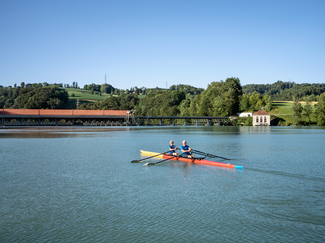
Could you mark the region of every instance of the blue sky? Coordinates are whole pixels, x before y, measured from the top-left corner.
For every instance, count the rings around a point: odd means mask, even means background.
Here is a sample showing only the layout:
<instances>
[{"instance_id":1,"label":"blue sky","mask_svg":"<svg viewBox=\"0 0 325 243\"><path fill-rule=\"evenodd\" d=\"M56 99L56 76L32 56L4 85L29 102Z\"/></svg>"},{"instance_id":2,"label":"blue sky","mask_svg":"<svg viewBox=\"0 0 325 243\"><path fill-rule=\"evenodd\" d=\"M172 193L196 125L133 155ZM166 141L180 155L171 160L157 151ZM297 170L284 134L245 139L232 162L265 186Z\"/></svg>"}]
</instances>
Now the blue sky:
<instances>
[{"instance_id":1,"label":"blue sky","mask_svg":"<svg viewBox=\"0 0 325 243\"><path fill-rule=\"evenodd\" d=\"M75 80L81 87L91 83L102 84L107 73L107 82L117 88L125 89L136 86L141 87L164 87L176 84L187 84L203 88L213 81L224 80L229 77L239 77L242 85L274 83L278 80L300 83L324 83L325 31L325 1L310 0L306 1L292 0L240 0L219 1L191 0L153 0L149 1L137 0L62 0L0 0L0 25L1 31L0 46L1 50L0 61L0 85L5 86L22 83L71 83Z\"/></svg>"}]
</instances>

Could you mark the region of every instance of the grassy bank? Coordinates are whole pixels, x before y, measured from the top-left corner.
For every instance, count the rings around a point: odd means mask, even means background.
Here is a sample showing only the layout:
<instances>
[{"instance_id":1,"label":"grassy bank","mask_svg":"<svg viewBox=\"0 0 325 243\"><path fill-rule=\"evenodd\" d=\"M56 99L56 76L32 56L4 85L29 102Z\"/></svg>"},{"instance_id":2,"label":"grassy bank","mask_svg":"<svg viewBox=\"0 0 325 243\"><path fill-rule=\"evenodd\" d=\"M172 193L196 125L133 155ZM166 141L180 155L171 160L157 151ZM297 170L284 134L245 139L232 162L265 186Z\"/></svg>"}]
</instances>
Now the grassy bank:
<instances>
[{"instance_id":1,"label":"grassy bank","mask_svg":"<svg viewBox=\"0 0 325 243\"><path fill-rule=\"evenodd\" d=\"M286 125L296 124L296 119L294 118L292 109L293 101L274 101L272 105L272 109L269 113L272 115L279 117L282 121L283 118L283 122ZM316 124L315 109L314 105L318 102L313 102L312 106L313 112L312 116L311 117L311 122L312 124ZM304 114L303 110L302 113L301 118L298 120L303 123L308 123L308 117ZM301 106L304 107L305 106L305 102L299 102L303 105Z\"/></svg>"}]
</instances>

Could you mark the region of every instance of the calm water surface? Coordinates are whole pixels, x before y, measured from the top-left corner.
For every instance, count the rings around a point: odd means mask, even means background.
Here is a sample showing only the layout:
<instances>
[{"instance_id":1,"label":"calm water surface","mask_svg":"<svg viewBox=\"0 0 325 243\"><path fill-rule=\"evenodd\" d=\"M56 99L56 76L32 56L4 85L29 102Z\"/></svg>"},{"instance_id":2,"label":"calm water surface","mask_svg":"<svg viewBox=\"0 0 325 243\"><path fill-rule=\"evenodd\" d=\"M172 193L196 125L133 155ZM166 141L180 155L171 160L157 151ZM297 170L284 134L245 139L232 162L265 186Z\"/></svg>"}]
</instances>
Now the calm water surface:
<instances>
[{"instance_id":1,"label":"calm water surface","mask_svg":"<svg viewBox=\"0 0 325 243\"><path fill-rule=\"evenodd\" d=\"M283 127L157 127L115 128L110 127L74 128L48 128L0 129L0 242L325 242L325 164L324 160L325 134L325 127L295 128ZM141 159L139 149L160 152L167 151L170 138L174 140L178 147L185 138L192 148L232 159L231 163L244 166L243 170L231 169L169 161L155 166L144 167L142 163L131 164L130 160ZM147 162L159 161L159 159L152 159Z\"/></svg>"}]
</instances>

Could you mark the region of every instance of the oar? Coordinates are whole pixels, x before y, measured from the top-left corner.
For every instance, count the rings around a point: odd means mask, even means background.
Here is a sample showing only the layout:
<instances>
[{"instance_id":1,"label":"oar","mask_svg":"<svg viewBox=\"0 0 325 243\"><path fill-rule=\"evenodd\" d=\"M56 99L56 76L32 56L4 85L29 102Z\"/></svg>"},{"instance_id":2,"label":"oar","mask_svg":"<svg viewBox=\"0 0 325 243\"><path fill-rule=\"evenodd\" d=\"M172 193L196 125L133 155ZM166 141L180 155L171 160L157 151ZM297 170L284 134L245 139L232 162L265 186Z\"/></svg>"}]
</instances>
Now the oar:
<instances>
[{"instance_id":1,"label":"oar","mask_svg":"<svg viewBox=\"0 0 325 243\"><path fill-rule=\"evenodd\" d=\"M165 159L161 161L156 162L148 163L143 164L143 166L155 165L166 161L170 160L174 158L177 158L179 156L171 156L170 158L166 159Z\"/></svg>"},{"instance_id":2,"label":"oar","mask_svg":"<svg viewBox=\"0 0 325 243\"><path fill-rule=\"evenodd\" d=\"M164 154L168 152L171 152L169 151L165 151L167 152L160 153L153 156L148 157L140 160L134 160L130 162L133 163L137 163L141 161L146 160L150 158L151 158Z\"/></svg>"},{"instance_id":3,"label":"oar","mask_svg":"<svg viewBox=\"0 0 325 243\"><path fill-rule=\"evenodd\" d=\"M231 160L230 159L218 156L211 154L196 150L192 150L193 152L198 153L204 155L206 155L208 157L212 157L219 158L227 160Z\"/></svg>"}]
</instances>

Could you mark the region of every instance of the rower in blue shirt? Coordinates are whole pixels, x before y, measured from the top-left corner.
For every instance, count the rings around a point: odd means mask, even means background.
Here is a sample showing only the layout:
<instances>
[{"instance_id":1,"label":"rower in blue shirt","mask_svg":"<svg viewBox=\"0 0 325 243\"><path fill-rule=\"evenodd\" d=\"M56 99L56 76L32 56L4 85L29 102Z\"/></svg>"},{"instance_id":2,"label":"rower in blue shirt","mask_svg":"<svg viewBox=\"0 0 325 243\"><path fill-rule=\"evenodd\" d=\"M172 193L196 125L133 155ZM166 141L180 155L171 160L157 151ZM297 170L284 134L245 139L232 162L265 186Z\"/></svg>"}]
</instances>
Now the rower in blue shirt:
<instances>
[{"instance_id":1,"label":"rower in blue shirt","mask_svg":"<svg viewBox=\"0 0 325 243\"><path fill-rule=\"evenodd\" d=\"M195 156L191 154L192 149L188 146L186 141L185 140L182 142L183 146L181 146L182 156L185 157L191 158L195 158Z\"/></svg>"},{"instance_id":2,"label":"rower in blue shirt","mask_svg":"<svg viewBox=\"0 0 325 243\"><path fill-rule=\"evenodd\" d=\"M173 140L171 140L170 143L169 150L170 150L169 154L172 155L176 156L179 154L175 151L178 149L174 144Z\"/></svg>"}]
</instances>

